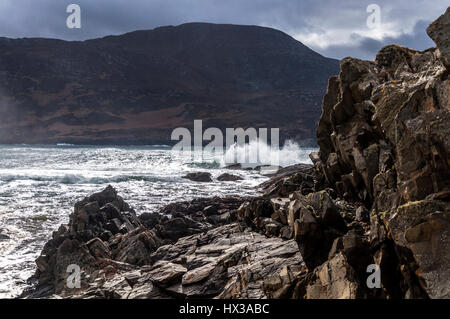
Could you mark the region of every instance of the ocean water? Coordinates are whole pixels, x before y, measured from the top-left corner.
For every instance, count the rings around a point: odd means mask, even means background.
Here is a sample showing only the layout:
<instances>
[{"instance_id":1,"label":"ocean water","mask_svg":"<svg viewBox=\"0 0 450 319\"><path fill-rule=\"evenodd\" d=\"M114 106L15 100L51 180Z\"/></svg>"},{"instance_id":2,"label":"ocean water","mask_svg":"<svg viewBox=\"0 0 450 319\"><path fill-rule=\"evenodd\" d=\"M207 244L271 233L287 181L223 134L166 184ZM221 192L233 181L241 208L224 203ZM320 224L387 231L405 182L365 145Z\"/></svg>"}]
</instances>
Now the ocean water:
<instances>
[{"instance_id":1,"label":"ocean water","mask_svg":"<svg viewBox=\"0 0 450 319\"><path fill-rule=\"evenodd\" d=\"M74 203L95 192L101 191L108 185L115 187L119 193L138 213L153 212L167 203L201 197L233 195L255 195L258 191L256 186L268 178L254 171L243 170L231 171L223 168L224 156L204 153L202 161L194 160L187 154L174 151L164 146L115 147L95 146L80 146L62 144L33 146L21 145L0 145L0 298L14 298L26 287L26 281L35 271L35 260L39 255L45 243L60 224L68 222L68 216L73 210ZM209 171L214 178L225 172L241 175L245 180L234 182L197 183L182 178L186 173L199 171ZM279 152L282 166L303 162L310 163L308 155L313 149L302 149L290 143ZM268 151L267 157L274 156L273 152Z\"/></svg>"}]
</instances>

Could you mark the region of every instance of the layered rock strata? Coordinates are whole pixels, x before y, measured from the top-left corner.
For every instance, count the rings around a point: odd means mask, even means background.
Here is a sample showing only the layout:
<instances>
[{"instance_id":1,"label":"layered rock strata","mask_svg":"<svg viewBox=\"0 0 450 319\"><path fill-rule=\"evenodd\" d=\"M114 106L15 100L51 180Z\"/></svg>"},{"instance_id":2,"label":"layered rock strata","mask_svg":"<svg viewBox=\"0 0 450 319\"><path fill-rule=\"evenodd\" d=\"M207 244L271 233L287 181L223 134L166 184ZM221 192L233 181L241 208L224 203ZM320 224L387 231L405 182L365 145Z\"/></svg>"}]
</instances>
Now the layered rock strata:
<instances>
[{"instance_id":1,"label":"layered rock strata","mask_svg":"<svg viewBox=\"0 0 450 319\"><path fill-rule=\"evenodd\" d=\"M68 226L61 226L46 245L37 261L36 286L23 295L30 297L113 298L435 298L450 298L450 99L448 36L450 14L449 10L426 30L438 46L421 52L394 45L386 46L378 53L375 61L364 61L348 57L342 61L340 75L330 78L317 133L320 152L310 154L314 166L300 165L282 170L261 186L264 195L252 198L222 198L202 199L169 205L157 213L138 216L110 187L76 204ZM80 289L68 288L66 267L71 264L80 265L82 272Z\"/></svg>"}]
</instances>

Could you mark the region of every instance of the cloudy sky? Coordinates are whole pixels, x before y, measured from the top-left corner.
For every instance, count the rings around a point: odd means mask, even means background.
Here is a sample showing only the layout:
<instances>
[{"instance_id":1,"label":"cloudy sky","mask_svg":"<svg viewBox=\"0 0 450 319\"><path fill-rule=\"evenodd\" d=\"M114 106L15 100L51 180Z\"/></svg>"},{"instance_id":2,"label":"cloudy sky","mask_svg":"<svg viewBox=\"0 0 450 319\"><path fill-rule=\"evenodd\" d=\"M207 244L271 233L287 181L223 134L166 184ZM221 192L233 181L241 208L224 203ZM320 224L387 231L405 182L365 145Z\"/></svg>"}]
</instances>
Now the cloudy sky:
<instances>
[{"instance_id":1,"label":"cloudy sky","mask_svg":"<svg viewBox=\"0 0 450 319\"><path fill-rule=\"evenodd\" d=\"M266 26L282 30L316 51L328 57L340 58L352 56L368 59L373 59L377 51L386 44L395 43L418 49L424 49L434 45L425 32L426 26L444 12L450 2L449 0L259 0L71 0L0 0L0 37L49 37L70 40L81 40L115 34L119 34L140 29L149 29L164 25L177 25L188 22L205 22L243 24ZM66 7L72 3L78 4L81 8L81 29L68 29L66 25L67 16ZM376 4L380 9L380 24L368 24L367 19L373 17L374 12L366 12L369 4Z\"/></svg>"}]
</instances>

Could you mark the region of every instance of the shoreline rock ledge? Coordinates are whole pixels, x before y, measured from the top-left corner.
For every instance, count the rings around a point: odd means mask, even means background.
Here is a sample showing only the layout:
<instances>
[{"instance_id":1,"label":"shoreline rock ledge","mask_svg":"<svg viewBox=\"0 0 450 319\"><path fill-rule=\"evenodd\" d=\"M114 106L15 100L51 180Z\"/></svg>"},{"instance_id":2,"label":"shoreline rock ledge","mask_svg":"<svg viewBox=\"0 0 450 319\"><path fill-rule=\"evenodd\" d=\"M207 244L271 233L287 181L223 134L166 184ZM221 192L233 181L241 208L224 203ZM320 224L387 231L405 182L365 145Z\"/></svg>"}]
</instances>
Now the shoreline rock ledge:
<instances>
[{"instance_id":1,"label":"shoreline rock ledge","mask_svg":"<svg viewBox=\"0 0 450 319\"><path fill-rule=\"evenodd\" d=\"M251 198L227 197L205 198L171 204L154 213L137 215L111 186L77 203L68 225L63 225L55 232L36 261L37 269L31 288L23 292L22 298L336 298L450 298L450 125L449 32L450 8L426 30L438 46L424 51L417 51L395 45L383 47L373 62L350 58L342 59L340 74L330 78L317 133L320 150L310 155L315 166L302 165L286 170L261 186L263 195ZM80 287L69 288L67 267L74 264L81 268ZM379 268L380 281L367 285L371 264Z\"/></svg>"}]
</instances>

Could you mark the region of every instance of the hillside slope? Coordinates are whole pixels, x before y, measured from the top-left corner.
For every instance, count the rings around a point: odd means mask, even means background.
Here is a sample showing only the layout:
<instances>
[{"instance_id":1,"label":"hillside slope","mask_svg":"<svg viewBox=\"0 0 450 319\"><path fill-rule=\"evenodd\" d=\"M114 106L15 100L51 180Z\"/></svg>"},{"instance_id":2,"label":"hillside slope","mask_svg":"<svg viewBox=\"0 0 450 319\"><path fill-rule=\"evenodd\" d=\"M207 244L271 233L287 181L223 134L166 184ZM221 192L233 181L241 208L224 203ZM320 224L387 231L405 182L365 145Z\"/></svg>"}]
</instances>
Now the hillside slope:
<instances>
[{"instance_id":1,"label":"hillside slope","mask_svg":"<svg viewBox=\"0 0 450 319\"><path fill-rule=\"evenodd\" d=\"M193 127L193 119L203 119L204 127L279 127L281 138L292 138L298 141L315 140L314 134L321 111L320 105L329 77L339 71L338 61L321 56L286 34L273 29L253 26L221 25L202 23L190 23L175 27L171 26L78 42L49 39L16 39L0 38L0 143L38 143L141 144L170 143L170 132L176 127Z\"/></svg>"}]
</instances>

